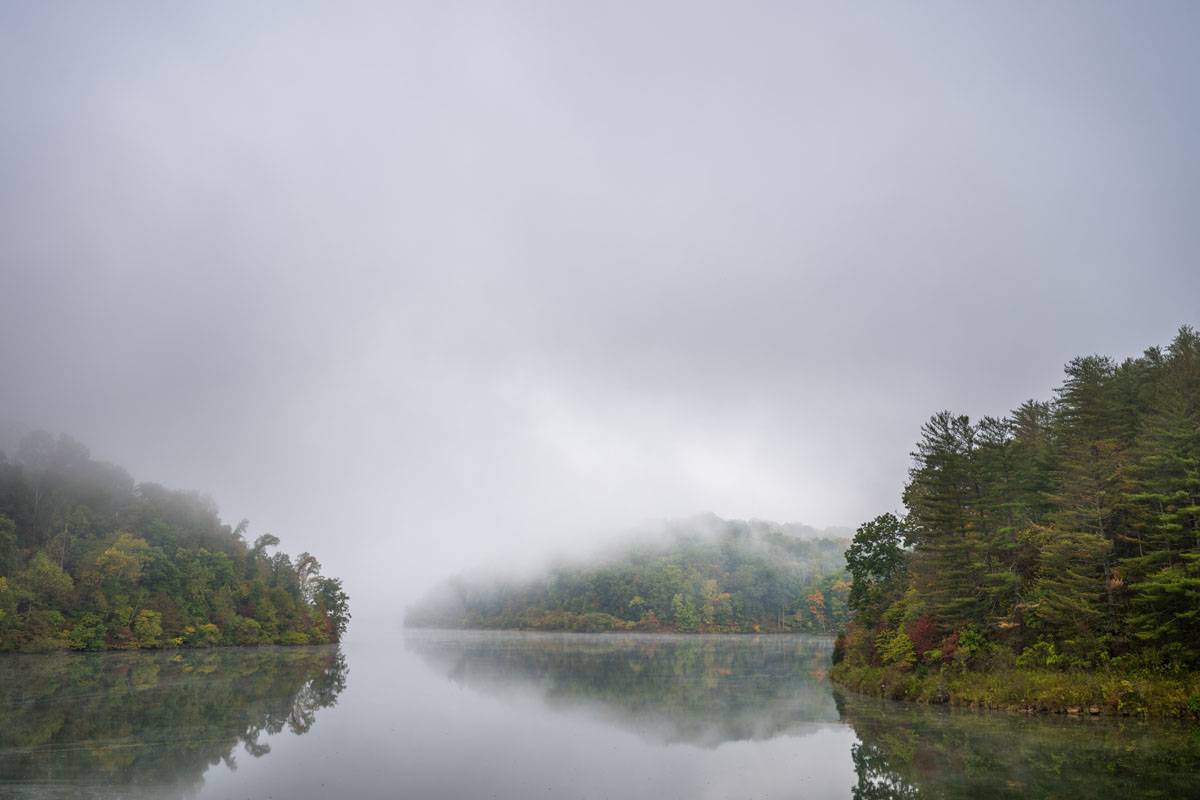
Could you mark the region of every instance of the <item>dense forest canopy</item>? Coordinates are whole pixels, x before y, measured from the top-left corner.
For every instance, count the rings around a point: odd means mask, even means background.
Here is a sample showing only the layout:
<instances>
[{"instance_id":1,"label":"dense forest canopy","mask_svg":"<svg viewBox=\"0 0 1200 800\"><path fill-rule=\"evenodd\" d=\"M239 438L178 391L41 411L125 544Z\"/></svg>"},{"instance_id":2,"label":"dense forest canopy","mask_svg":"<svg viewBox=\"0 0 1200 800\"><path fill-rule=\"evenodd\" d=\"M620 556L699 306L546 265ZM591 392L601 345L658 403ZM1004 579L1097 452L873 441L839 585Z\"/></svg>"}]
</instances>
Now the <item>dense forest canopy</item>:
<instances>
[{"instance_id":1,"label":"dense forest canopy","mask_svg":"<svg viewBox=\"0 0 1200 800\"><path fill-rule=\"evenodd\" d=\"M135 483L123 468L92 459L88 449L70 437L37 432L24 437L11 457L0 450L0 650L100 649L141 647L327 643L340 640L350 618L347 596L339 579L323 576L319 562L308 552L294 560L275 549L280 540L268 533L246 542L247 522L232 527L222 522L211 499L149 483Z\"/></svg>"},{"instance_id":2,"label":"dense forest canopy","mask_svg":"<svg viewBox=\"0 0 1200 800\"><path fill-rule=\"evenodd\" d=\"M849 600L855 615L840 649L848 663L928 672L949 665L989 668L1095 669L1107 664L1147 670L1196 670L1200 665L1200 335L1185 326L1166 348L1154 347L1120 363L1102 356L1077 357L1067 365L1065 379L1050 401L1027 401L1006 417L975 420L948 412L937 413L924 425L904 495L907 517L884 515L859 528L847 556L854 583Z\"/></svg>"},{"instance_id":3,"label":"dense forest canopy","mask_svg":"<svg viewBox=\"0 0 1200 800\"><path fill-rule=\"evenodd\" d=\"M848 619L846 601L850 586L844 567L845 538L828 538L810 527L753 521L728 521L708 516L668 525L661 534L631 543L593 562L558 564L536 579L489 581L462 578L451 581L409 611L405 623L412 626L568 630L765 631L834 631Z\"/></svg>"}]
</instances>

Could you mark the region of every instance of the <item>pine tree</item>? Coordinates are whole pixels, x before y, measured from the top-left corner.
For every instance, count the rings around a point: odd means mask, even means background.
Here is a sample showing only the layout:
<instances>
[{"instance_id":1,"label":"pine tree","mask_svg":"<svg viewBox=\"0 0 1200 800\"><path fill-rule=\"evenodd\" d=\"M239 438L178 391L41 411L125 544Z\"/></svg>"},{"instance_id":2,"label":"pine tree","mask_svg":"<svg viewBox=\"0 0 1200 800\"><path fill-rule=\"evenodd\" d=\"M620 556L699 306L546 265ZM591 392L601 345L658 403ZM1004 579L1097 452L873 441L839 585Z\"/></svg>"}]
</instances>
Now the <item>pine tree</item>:
<instances>
[{"instance_id":1,"label":"pine tree","mask_svg":"<svg viewBox=\"0 0 1200 800\"><path fill-rule=\"evenodd\" d=\"M1106 538L1094 533L1056 529L1052 527L1032 526L1023 535L1035 548L1038 554L1035 579L1023 613L1034 633L1067 644L1067 651L1082 655L1094 651L1096 636L1102 629L1106 605L1106 573L1111 544Z\"/></svg>"},{"instance_id":2,"label":"pine tree","mask_svg":"<svg viewBox=\"0 0 1200 800\"><path fill-rule=\"evenodd\" d=\"M984 614L985 599L981 593L986 571L984 548L973 513L981 491L972 470L976 441L976 430L967 417L944 411L933 416L922 428L922 437L913 455L915 463L903 495L915 544L911 571L915 595L922 607L940 626L951 629L980 620Z\"/></svg>"},{"instance_id":3,"label":"pine tree","mask_svg":"<svg viewBox=\"0 0 1200 800\"><path fill-rule=\"evenodd\" d=\"M1184 326L1167 348L1150 348L1141 356L1118 363L1101 356L1078 357L1066 365L1064 379L1051 404L1028 400L1003 419L984 417L977 423L943 410L923 425L904 494L908 543L906 590L889 589L890 608L862 601L873 589L871 575L856 575L852 592L859 621L882 626L881 637L924 614L940 633L976 631L1019 648L1045 639L1044 645L1078 664L1094 662L1102 650L1111 656L1140 650L1144 656L1193 666L1200 663L1200 422L1200 334Z\"/></svg>"},{"instance_id":4,"label":"pine tree","mask_svg":"<svg viewBox=\"0 0 1200 800\"><path fill-rule=\"evenodd\" d=\"M1129 623L1136 637L1142 641L1161 646L1166 657L1186 663L1196 663L1200 658L1200 553L1190 552L1182 555L1179 562L1153 574L1138 584L1132 603L1133 610L1129 617Z\"/></svg>"}]
</instances>

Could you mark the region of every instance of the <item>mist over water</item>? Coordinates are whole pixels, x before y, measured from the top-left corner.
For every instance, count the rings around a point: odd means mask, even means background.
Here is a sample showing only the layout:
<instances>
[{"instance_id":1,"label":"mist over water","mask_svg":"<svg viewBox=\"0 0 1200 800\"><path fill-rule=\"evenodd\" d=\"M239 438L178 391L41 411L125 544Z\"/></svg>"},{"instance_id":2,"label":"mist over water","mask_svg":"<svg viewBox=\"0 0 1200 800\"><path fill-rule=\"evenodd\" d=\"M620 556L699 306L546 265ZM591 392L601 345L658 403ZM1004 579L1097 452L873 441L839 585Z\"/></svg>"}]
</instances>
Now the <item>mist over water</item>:
<instances>
[{"instance_id":1,"label":"mist over water","mask_svg":"<svg viewBox=\"0 0 1200 800\"><path fill-rule=\"evenodd\" d=\"M1194 729L1170 723L980 715L843 696L827 680L835 634L874 596L881 613L849 636L864 667L935 680L985 654L971 641L1021 635L1009 656L1096 670L1116 661L1061 660L1045 629L1148 585L1159 609L1195 590L1163 503L1200 525L1190 463L1130 438L1140 457L1104 474L1169 546L1142 582L1092 539L1020 541L1009 498L988 495L1000 560L964 546L954 604L979 609L971 624L901 607L907 538L876 529L885 573L851 584L843 541L865 522L899 515L913 448L930 414L1002 417L1060 382L1064 362L1090 352L1125 360L1198 320L1200 276L1200 2L1022 4L895 0L882 4L685 1L448 2L0 2L0 650L0 731L0 798L646 798L1179 797L1196 794L1200 746ZM1086 631L1113 652L1163 634L1154 610L1121 642L1111 619ZM1161 439L1188 443L1196 392L1178 382L1164 397L1183 410ZM1063 462L1036 456L1029 508L1050 497ZM1112 429L1134 436L1124 404L1077 452L1109 448ZM1119 384L1121 403L1149 412L1153 384ZM1180 715L1196 714L1193 687L1158 699ZM1192 652L1192 611L1162 653ZM1053 606L1055 562L1078 593ZM1108 538L1132 549L1125 518L1112 514ZM1090 540L1095 570L1090 579L1071 561ZM1169 465L1167 482L1125 480Z\"/></svg>"},{"instance_id":2,"label":"mist over water","mask_svg":"<svg viewBox=\"0 0 1200 800\"><path fill-rule=\"evenodd\" d=\"M1200 765L1200 743L1187 723L1028 717L903 704L836 693L825 678L832 642L828 637L599 635L423 630L349 645L345 648L233 649L177 655L147 653L9 657L0 663L0 796L19 798L295 798L478 797L816 797L823 798L1188 796Z\"/></svg>"}]
</instances>

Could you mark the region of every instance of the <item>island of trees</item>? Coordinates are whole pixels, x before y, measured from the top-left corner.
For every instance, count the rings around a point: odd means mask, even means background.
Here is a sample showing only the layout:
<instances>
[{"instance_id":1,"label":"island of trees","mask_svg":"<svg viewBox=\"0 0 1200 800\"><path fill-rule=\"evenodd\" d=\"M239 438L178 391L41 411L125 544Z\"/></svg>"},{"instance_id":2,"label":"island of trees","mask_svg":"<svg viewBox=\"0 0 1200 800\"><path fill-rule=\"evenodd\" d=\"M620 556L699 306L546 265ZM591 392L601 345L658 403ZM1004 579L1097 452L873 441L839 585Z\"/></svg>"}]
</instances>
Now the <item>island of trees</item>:
<instances>
[{"instance_id":1,"label":"island of trees","mask_svg":"<svg viewBox=\"0 0 1200 800\"><path fill-rule=\"evenodd\" d=\"M835 649L834 679L853 688L902 698L1003 708L1091 713L1146 713L1200 717L1200 335L1185 326L1165 349L1156 347L1120 363L1099 355L1077 358L1067 365L1065 379L1049 402L1027 401L1005 418L971 419L948 412L937 413L924 425L903 497L906 516L882 515L859 528L846 555L853 586L847 599L854 616Z\"/></svg>"},{"instance_id":2,"label":"island of trees","mask_svg":"<svg viewBox=\"0 0 1200 800\"><path fill-rule=\"evenodd\" d=\"M804 526L725 520L707 516L670 525L659 535L637 541L592 562L559 564L537 578L522 580L453 580L408 612L405 624L417 627L486 628L586 631L728 632L837 631L848 619L847 599L850 588L842 554L849 540Z\"/></svg>"},{"instance_id":3,"label":"island of trees","mask_svg":"<svg viewBox=\"0 0 1200 800\"><path fill-rule=\"evenodd\" d=\"M135 483L123 468L91 458L88 449L69 437L36 432L24 438L10 457L0 450L0 651L84 650L276 644L291 645L337 642L350 620L348 598L339 579L323 576L319 562L306 552L294 560L282 552L270 552L280 540L266 533L247 543L245 521L234 528L222 522L211 499L149 483Z\"/></svg>"}]
</instances>

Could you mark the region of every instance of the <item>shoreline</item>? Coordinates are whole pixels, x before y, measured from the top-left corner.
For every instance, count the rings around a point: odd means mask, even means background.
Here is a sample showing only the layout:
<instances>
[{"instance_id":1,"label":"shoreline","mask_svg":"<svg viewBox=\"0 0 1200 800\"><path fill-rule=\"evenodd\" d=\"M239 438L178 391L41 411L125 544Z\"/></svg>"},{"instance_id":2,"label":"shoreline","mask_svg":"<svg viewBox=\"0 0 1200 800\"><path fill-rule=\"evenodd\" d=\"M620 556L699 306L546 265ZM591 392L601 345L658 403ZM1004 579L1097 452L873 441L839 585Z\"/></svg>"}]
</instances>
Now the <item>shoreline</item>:
<instances>
[{"instance_id":1,"label":"shoreline","mask_svg":"<svg viewBox=\"0 0 1200 800\"><path fill-rule=\"evenodd\" d=\"M333 641L296 643L268 642L253 644L218 644L206 646L169 645L160 646L124 647L112 646L100 648L73 648L69 646L59 646L41 649L14 649L0 650L0 656L89 655L120 653L160 653L181 654L236 650L297 650L328 647L333 648L341 646L345 641Z\"/></svg>"},{"instance_id":2,"label":"shoreline","mask_svg":"<svg viewBox=\"0 0 1200 800\"><path fill-rule=\"evenodd\" d=\"M1200 672L1169 674L1147 672L1131 673L1007 669L993 672L945 670L923 674L882 667L848 665L843 662L830 668L829 679L834 685L859 694L928 705L944 705L1014 713L1200 720Z\"/></svg>"},{"instance_id":3,"label":"shoreline","mask_svg":"<svg viewBox=\"0 0 1200 800\"><path fill-rule=\"evenodd\" d=\"M681 630L673 627L661 626L651 628L632 625L628 627L607 627L585 628L563 627L509 626L460 626L440 624L418 625L407 625L402 625L402 630L430 630L453 631L491 632L555 633L562 634L633 634L683 636L703 636L726 635L732 636L781 635L800 635L836 639L836 632L809 631L781 628L765 628L757 630L722 628L701 628L693 630Z\"/></svg>"}]
</instances>

